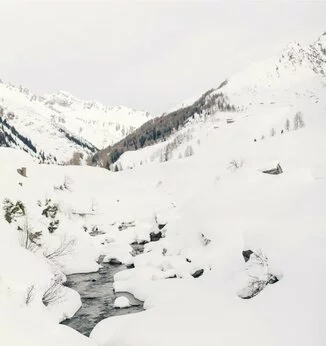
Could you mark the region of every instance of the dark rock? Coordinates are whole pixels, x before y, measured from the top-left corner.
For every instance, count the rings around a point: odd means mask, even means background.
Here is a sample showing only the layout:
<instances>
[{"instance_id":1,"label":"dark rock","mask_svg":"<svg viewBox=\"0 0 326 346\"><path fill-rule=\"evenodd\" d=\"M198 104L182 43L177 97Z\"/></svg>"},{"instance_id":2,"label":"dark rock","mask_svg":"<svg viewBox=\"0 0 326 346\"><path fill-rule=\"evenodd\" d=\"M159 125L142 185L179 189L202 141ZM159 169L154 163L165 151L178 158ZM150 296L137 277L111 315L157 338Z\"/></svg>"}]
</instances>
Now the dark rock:
<instances>
[{"instance_id":1,"label":"dark rock","mask_svg":"<svg viewBox=\"0 0 326 346\"><path fill-rule=\"evenodd\" d=\"M206 246L211 243L211 240L207 238L206 238L204 234L201 234L202 242L204 246Z\"/></svg>"},{"instance_id":2,"label":"dark rock","mask_svg":"<svg viewBox=\"0 0 326 346\"><path fill-rule=\"evenodd\" d=\"M127 269L130 269L135 268L134 264L130 264L126 265Z\"/></svg>"},{"instance_id":3,"label":"dark rock","mask_svg":"<svg viewBox=\"0 0 326 346\"><path fill-rule=\"evenodd\" d=\"M281 167L279 163L276 167L277 168L273 168L268 170L262 171L263 173L268 174L275 175L282 174L283 172L282 168Z\"/></svg>"},{"instance_id":4,"label":"dark rock","mask_svg":"<svg viewBox=\"0 0 326 346\"><path fill-rule=\"evenodd\" d=\"M26 177L27 177L27 169L26 167L22 167L18 169L17 170L17 171L21 176Z\"/></svg>"},{"instance_id":5,"label":"dark rock","mask_svg":"<svg viewBox=\"0 0 326 346\"><path fill-rule=\"evenodd\" d=\"M172 279L177 278L177 277L176 273L175 275L167 277L165 278L168 279Z\"/></svg>"},{"instance_id":6,"label":"dark rock","mask_svg":"<svg viewBox=\"0 0 326 346\"><path fill-rule=\"evenodd\" d=\"M187 258L186 257L186 261L189 263L191 263L191 260Z\"/></svg>"},{"instance_id":7,"label":"dark rock","mask_svg":"<svg viewBox=\"0 0 326 346\"><path fill-rule=\"evenodd\" d=\"M276 276L271 274L271 275L268 281L268 284L273 284L279 281L279 280Z\"/></svg>"},{"instance_id":8,"label":"dark rock","mask_svg":"<svg viewBox=\"0 0 326 346\"><path fill-rule=\"evenodd\" d=\"M150 240L153 241L157 241L161 239L162 237L162 233L161 231L157 233L151 232L150 235Z\"/></svg>"},{"instance_id":9,"label":"dark rock","mask_svg":"<svg viewBox=\"0 0 326 346\"><path fill-rule=\"evenodd\" d=\"M146 240L137 240L139 241L135 241L130 244L130 245L134 246L132 245L137 245L135 246L140 245L144 245L148 243L148 241Z\"/></svg>"},{"instance_id":10,"label":"dark rock","mask_svg":"<svg viewBox=\"0 0 326 346\"><path fill-rule=\"evenodd\" d=\"M197 278L203 275L204 271L204 269L200 269L196 271L192 274L191 275L195 278Z\"/></svg>"},{"instance_id":11,"label":"dark rock","mask_svg":"<svg viewBox=\"0 0 326 346\"><path fill-rule=\"evenodd\" d=\"M167 224L158 224L158 228L159 230L163 229L166 225Z\"/></svg>"},{"instance_id":12,"label":"dark rock","mask_svg":"<svg viewBox=\"0 0 326 346\"><path fill-rule=\"evenodd\" d=\"M109 263L115 265L120 265L123 263L115 258L111 258L113 259L110 259Z\"/></svg>"},{"instance_id":13,"label":"dark rock","mask_svg":"<svg viewBox=\"0 0 326 346\"><path fill-rule=\"evenodd\" d=\"M121 225L118 226L118 230L121 231L122 231L130 227L135 227L136 225L134 221L130 221L132 222L122 222Z\"/></svg>"},{"instance_id":14,"label":"dark rock","mask_svg":"<svg viewBox=\"0 0 326 346\"><path fill-rule=\"evenodd\" d=\"M253 253L253 251L251 250L246 250L242 251L242 254L244 258L245 262L249 261L250 257Z\"/></svg>"}]
</instances>

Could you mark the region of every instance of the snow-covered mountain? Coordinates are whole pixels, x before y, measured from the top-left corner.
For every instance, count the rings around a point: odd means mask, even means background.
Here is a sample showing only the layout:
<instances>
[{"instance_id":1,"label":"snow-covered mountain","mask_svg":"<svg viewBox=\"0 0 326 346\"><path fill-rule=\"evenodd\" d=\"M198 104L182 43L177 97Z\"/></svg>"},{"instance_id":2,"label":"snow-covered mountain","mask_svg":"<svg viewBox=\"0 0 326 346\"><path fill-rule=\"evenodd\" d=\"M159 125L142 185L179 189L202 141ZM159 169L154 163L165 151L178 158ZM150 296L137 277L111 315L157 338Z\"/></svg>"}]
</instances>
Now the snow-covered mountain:
<instances>
[{"instance_id":1,"label":"snow-covered mountain","mask_svg":"<svg viewBox=\"0 0 326 346\"><path fill-rule=\"evenodd\" d=\"M217 346L262 346L322 346L326 344L325 294L326 276L326 158L326 135L325 38L324 34L314 45L303 48L296 44L288 46L278 57L248 67L192 103L167 115L144 124L125 142L135 150L122 152L114 164L123 170L115 173L99 167L37 164L30 156L20 150L0 147L0 189L1 193L0 292L0 342L10 346L106 346L110 345L157 346ZM124 315L113 303L103 304L103 309L94 309L91 302L102 297L88 274L99 270L99 257L105 261L129 265L114 275L114 286L109 286L101 267L105 295L130 293L143 302L145 311ZM88 308L84 321L88 324L94 315L101 318L88 338L59 323L75 314L82 304ZM65 285L66 277L73 273L87 273L78 277L80 286L89 288L82 300L77 292ZM134 244L144 244L144 251L140 254L131 249Z\"/></svg>"},{"instance_id":2,"label":"snow-covered mountain","mask_svg":"<svg viewBox=\"0 0 326 346\"><path fill-rule=\"evenodd\" d=\"M227 125L253 114L261 114L257 121L263 123L267 126L266 119L263 114L270 114L270 127L276 127L278 131L284 130L286 119L293 117L296 113L308 110L311 104L324 103L326 89L326 32L311 45L303 46L298 43L290 43L279 55L260 62L255 62L242 71L232 76L217 87L203 94L199 99L183 102L181 108L174 108L171 112L140 127L136 132L125 138L126 139L103 152L108 155L108 163L117 163L111 167L118 169L131 168L147 162L162 161L173 158L177 159L194 152L197 145L197 135L192 134L206 122L212 123L212 129ZM163 123L165 128L171 125L171 119L178 117L180 113L185 113L184 122L165 136L158 137L156 141L147 141L142 147L140 140L154 130ZM266 135L263 128L258 133L253 131L252 136L256 139ZM125 145L138 141L137 148Z\"/></svg>"},{"instance_id":3,"label":"snow-covered mountain","mask_svg":"<svg viewBox=\"0 0 326 346\"><path fill-rule=\"evenodd\" d=\"M94 101L82 101L66 92L61 91L57 93L43 96L37 96L28 89L1 82L0 87L0 108L1 112L0 139L0 145L4 145L21 148L44 161L65 161L71 158L74 152L78 152L87 156L108 145L114 144L152 117L147 112L133 110L123 106L110 107Z\"/></svg>"}]
</instances>

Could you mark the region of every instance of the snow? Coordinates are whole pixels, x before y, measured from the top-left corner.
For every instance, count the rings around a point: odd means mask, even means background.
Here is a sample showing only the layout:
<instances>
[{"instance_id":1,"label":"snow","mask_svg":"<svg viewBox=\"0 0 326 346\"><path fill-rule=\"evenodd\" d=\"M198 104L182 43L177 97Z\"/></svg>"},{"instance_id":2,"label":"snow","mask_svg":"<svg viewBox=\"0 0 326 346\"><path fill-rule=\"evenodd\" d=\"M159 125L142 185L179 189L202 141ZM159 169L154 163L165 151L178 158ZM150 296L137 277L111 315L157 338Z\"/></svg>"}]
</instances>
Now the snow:
<instances>
[{"instance_id":1,"label":"snow","mask_svg":"<svg viewBox=\"0 0 326 346\"><path fill-rule=\"evenodd\" d=\"M312 72L309 59L303 67L301 56L294 69L284 62L280 63L279 78L274 70L274 58L230 78L229 83L220 89L239 110L231 113L217 112L208 116L198 116L168 140L138 151L123 154L119 161L125 169L115 173L97 167L37 165L26 152L0 147L0 186L1 200L22 201L26 209L25 215L17 217L9 224L1 217L0 268L0 339L4 344L17 345L122 345L145 346L213 345L288 346L324 345L326 341L324 312L326 307L324 291L326 263L325 209L326 199L325 132L326 122L325 79L320 73ZM128 292L144 302L145 312L102 319L87 338L58 322L73 315L81 305L79 294L63 285L66 274L98 271L98 256L104 256L104 262L117 261L135 266L114 275L114 292ZM37 247L27 247L23 236L27 226L30 232L42 231ZM44 294L57 281L61 298L44 304ZM57 107L69 107L77 102L70 94L62 93L55 100ZM179 136L180 141L173 148L169 161L161 162L160 154L168 142L173 142ZM299 110L303 115L305 127L294 129L294 117ZM279 163L284 173L277 175L262 174L262 170L272 168ZM145 243L143 253L134 256L132 243ZM193 147L193 155L179 158L189 144ZM56 206L56 216L46 216L44 209ZM150 234L162 232L162 239L150 242ZM250 250L254 253L246 263L243 257L243 250ZM120 296L115 305L124 307L128 299ZM22 167L27 167L27 177L22 177L16 170ZM49 230L50 222L59 221L57 229ZM266 282L272 274L280 281L274 283ZM256 282L262 282L261 291L254 292ZM291 124L289 132L284 129L287 118ZM204 271L199 278L192 277L196 271ZM53 257L63 245L64 251ZM230 117L235 121L231 124L226 121ZM230 169L232 160L238 163ZM276 135L271 136L272 127Z\"/></svg>"},{"instance_id":2,"label":"snow","mask_svg":"<svg viewBox=\"0 0 326 346\"><path fill-rule=\"evenodd\" d=\"M134 259L134 268L116 274L114 287L117 292L129 291L144 302L145 312L102 320L92 332L91 338L101 345L130 344L135 345L261 345L262 339L266 345L324 345L325 339L323 313L326 303L323 295L326 245L324 227L326 220L324 210L326 191L323 157L326 147L324 132L325 126L325 80L305 66L288 71L285 63L280 79L273 73L272 60L255 65L231 79L222 89L236 105L240 106L240 111L232 116L235 122L231 125L224 122L226 114L218 113L206 120L201 118L187 125L183 131L191 131L193 137L188 140L195 148L193 157L179 159L180 148L175 148L169 161L161 163L150 159L154 152L160 153L165 142L136 152L124 153L120 159L123 168L134 168L117 173L121 176L132 176L135 182L145 178L150 189L153 181L157 191L173 197L173 207L162 215L168 215L165 237L158 242L145 245L144 253ZM265 281L268 273L275 274L280 281L268 285L253 298L244 300L238 296L249 291L252 276ZM267 257L265 268L251 261L245 263L241 253L246 248ZM305 127L294 131L293 120L298 110L303 113ZM262 169L275 167L279 162L284 172L276 176L262 174ZM233 160L243 161L237 170L229 170L229 164ZM201 268L205 271L200 278L195 279L190 275ZM282 132L287 118L291 123L291 130ZM276 134L272 138L269 133L273 127Z\"/></svg>"},{"instance_id":3,"label":"snow","mask_svg":"<svg viewBox=\"0 0 326 346\"><path fill-rule=\"evenodd\" d=\"M121 297L116 298L114 302L114 307L119 308L125 308L130 306L130 302L128 298L123 296L119 296Z\"/></svg>"}]
</instances>

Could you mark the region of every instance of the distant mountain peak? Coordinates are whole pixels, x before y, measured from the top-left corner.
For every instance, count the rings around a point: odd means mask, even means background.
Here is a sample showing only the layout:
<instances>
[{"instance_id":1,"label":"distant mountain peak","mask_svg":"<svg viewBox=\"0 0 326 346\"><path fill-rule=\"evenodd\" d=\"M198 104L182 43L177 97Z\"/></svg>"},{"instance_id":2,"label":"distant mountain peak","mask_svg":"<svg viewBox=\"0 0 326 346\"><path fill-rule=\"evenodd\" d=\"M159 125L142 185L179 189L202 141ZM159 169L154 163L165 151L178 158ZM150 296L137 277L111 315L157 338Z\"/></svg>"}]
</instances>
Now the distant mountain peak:
<instances>
[{"instance_id":1,"label":"distant mountain peak","mask_svg":"<svg viewBox=\"0 0 326 346\"><path fill-rule=\"evenodd\" d=\"M42 157L56 157L59 163L71 158L73 153L77 151L86 156L103 147L113 144L126 136L152 117L148 112L134 110L124 106L108 106L96 101L84 101L64 90L42 96L36 95L21 85L17 86L11 83L2 82L0 86L0 99L1 121L6 120L6 129L2 130L2 142L8 146L13 146L28 150L28 146L33 148L33 152L37 155L42 152Z\"/></svg>"}]
</instances>

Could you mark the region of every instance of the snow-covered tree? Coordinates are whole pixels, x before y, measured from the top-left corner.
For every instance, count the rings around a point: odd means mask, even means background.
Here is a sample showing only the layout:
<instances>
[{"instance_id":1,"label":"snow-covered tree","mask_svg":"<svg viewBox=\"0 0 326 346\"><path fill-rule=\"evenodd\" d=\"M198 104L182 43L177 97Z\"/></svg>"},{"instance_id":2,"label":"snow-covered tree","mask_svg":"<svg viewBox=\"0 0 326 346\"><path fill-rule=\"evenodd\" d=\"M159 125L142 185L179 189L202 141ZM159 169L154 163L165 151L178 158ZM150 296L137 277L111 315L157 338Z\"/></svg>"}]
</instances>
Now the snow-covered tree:
<instances>
[{"instance_id":1,"label":"snow-covered tree","mask_svg":"<svg viewBox=\"0 0 326 346\"><path fill-rule=\"evenodd\" d=\"M274 128L272 128L270 134L271 137L274 137L276 133Z\"/></svg>"},{"instance_id":2,"label":"snow-covered tree","mask_svg":"<svg viewBox=\"0 0 326 346\"><path fill-rule=\"evenodd\" d=\"M191 145L188 145L185 150L184 156L187 157L192 156L194 153L193 149Z\"/></svg>"},{"instance_id":3,"label":"snow-covered tree","mask_svg":"<svg viewBox=\"0 0 326 346\"><path fill-rule=\"evenodd\" d=\"M299 130L297 129L302 128L306 125L305 124L303 120L303 116L302 112L297 112L294 118L294 130Z\"/></svg>"}]
</instances>

